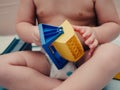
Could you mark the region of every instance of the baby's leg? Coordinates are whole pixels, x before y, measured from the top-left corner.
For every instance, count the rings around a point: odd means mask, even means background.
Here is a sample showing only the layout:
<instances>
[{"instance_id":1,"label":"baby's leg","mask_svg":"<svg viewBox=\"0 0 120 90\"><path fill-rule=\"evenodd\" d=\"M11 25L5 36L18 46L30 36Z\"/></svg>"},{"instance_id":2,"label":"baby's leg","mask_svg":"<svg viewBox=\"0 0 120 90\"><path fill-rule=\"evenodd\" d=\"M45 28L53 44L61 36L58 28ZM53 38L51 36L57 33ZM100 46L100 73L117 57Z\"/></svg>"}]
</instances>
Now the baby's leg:
<instances>
[{"instance_id":1,"label":"baby's leg","mask_svg":"<svg viewBox=\"0 0 120 90\"><path fill-rule=\"evenodd\" d=\"M95 51L93 56L86 62L77 69L68 79L55 89L53 90L100 90L106 85L108 81L112 79L112 78L116 73L120 71L120 46L119 46L112 44L104 44L100 46L95 50Z\"/></svg>"},{"instance_id":2,"label":"baby's leg","mask_svg":"<svg viewBox=\"0 0 120 90\"><path fill-rule=\"evenodd\" d=\"M21 51L21 52L12 53L0 56L0 85L1 85L6 88L14 90L53 90L51 89L57 86L61 83L61 81L49 78L50 68L49 62L48 62L46 57L45 56L45 55L40 52L25 51Z\"/></svg>"}]
</instances>

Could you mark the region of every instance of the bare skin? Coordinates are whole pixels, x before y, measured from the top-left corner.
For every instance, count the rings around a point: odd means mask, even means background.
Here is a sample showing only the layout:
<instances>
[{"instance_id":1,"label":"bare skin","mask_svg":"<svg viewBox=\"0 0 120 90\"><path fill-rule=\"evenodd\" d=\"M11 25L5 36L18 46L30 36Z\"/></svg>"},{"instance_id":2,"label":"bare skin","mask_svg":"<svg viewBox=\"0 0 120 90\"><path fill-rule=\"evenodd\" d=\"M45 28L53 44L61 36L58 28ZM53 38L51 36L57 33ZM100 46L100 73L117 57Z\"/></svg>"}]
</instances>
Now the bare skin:
<instances>
[{"instance_id":1,"label":"bare skin","mask_svg":"<svg viewBox=\"0 0 120 90\"><path fill-rule=\"evenodd\" d=\"M38 26L34 24L36 24L36 18L38 21L38 23L44 23L58 26L59 25L66 19L72 24L74 29L78 31L81 36L83 40L83 45L85 44L90 48L89 53L85 54L82 61L88 61L81 65L80 65L78 69L67 79L64 81L62 81L55 79L49 77L50 70L50 66L44 54L40 52L26 51L18 52L0 56L0 60L2 60L0 63L0 85L1 85L11 90L101 90L114 75L119 71L120 71L120 59L119 61L120 55L119 56L120 51L120 47L114 44L108 43L108 42L113 40L114 39L118 36L120 32L120 28L119 24L120 24L119 18L115 9L115 7L112 0L58 0L21 0L21 2L18 14L16 26L17 32L20 37L20 38L29 43L35 43L36 45L40 45Z\"/></svg>"}]
</instances>

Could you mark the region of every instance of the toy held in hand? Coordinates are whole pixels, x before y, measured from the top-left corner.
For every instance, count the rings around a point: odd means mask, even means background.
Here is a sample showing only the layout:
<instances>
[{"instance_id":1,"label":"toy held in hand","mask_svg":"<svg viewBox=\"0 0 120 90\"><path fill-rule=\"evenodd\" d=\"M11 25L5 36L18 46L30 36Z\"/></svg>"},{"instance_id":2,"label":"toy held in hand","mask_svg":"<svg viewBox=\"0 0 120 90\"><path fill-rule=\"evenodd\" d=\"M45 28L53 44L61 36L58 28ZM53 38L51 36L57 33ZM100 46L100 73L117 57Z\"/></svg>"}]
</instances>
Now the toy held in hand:
<instances>
[{"instance_id":1,"label":"toy held in hand","mask_svg":"<svg viewBox=\"0 0 120 90\"><path fill-rule=\"evenodd\" d=\"M39 24L40 36L41 41L42 45L43 48L54 63L57 67L58 69L62 69L67 63L68 61L73 62L75 62L79 60L84 54L84 50L80 41L79 40L70 23L66 20L66 21L62 23L59 27L43 24Z\"/></svg>"}]
</instances>

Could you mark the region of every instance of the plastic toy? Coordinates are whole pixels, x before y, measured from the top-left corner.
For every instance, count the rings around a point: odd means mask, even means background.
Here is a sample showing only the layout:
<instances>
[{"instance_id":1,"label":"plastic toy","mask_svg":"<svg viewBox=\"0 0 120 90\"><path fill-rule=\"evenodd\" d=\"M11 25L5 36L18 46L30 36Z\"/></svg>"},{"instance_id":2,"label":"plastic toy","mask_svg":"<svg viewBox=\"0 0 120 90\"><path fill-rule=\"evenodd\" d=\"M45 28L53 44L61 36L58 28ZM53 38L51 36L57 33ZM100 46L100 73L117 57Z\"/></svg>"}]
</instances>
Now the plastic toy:
<instances>
[{"instance_id":1,"label":"plastic toy","mask_svg":"<svg viewBox=\"0 0 120 90\"><path fill-rule=\"evenodd\" d=\"M79 40L70 23L66 20L66 21L62 23L59 27L55 26L48 25L44 24L39 24L40 37L42 45L43 48L54 63L58 69L62 69L67 63L68 61L72 62L76 62L78 60L83 56L84 52L84 50Z\"/></svg>"},{"instance_id":2,"label":"plastic toy","mask_svg":"<svg viewBox=\"0 0 120 90\"><path fill-rule=\"evenodd\" d=\"M64 33L61 27L57 27L49 25L43 24L39 24L40 36L41 41L42 45L43 48L54 63L58 69L61 69L67 64L68 60L67 62L64 58L60 57L60 56L57 52L55 48L54 48L52 44L60 35Z\"/></svg>"},{"instance_id":3,"label":"plastic toy","mask_svg":"<svg viewBox=\"0 0 120 90\"><path fill-rule=\"evenodd\" d=\"M120 72L118 73L114 76L114 79L120 80Z\"/></svg>"}]
</instances>

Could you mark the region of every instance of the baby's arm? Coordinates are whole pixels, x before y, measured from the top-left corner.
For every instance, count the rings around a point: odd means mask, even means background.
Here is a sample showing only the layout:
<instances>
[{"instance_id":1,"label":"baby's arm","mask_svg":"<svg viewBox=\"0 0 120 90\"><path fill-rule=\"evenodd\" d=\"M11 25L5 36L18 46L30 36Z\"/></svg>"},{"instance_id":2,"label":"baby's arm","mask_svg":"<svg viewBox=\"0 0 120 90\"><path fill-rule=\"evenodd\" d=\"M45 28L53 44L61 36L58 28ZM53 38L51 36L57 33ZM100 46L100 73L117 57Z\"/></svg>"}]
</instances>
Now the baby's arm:
<instances>
[{"instance_id":1,"label":"baby's arm","mask_svg":"<svg viewBox=\"0 0 120 90\"><path fill-rule=\"evenodd\" d=\"M98 45L99 44L105 43L111 41L117 37L120 33L120 20L118 15L115 9L115 8L114 4L112 0L110 1L111 0L106 1L108 0L94 0L95 2L96 13L98 18L98 26L94 27L84 26L73 26L75 30L78 30L83 38L86 45L90 48L90 53L88 54L91 54ZM107 3L107 7L103 7L103 3Z\"/></svg>"},{"instance_id":2,"label":"baby's arm","mask_svg":"<svg viewBox=\"0 0 120 90\"><path fill-rule=\"evenodd\" d=\"M120 33L120 19L115 8L114 1L112 0L94 0L95 2L95 10L97 15L98 21L99 26L92 29L95 30L97 38L99 42L99 43L103 43L111 41L117 37Z\"/></svg>"},{"instance_id":3,"label":"baby's arm","mask_svg":"<svg viewBox=\"0 0 120 90\"><path fill-rule=\"evenodd\" d=\"M120 33L120 19L115 8L115 6L113 0L94 0L96 13L98 22L98 26L94 27L82 26L78 27L74 26L74 28L80 30L81 33L81 30L86 29L87 32L87 30L89 31L93 30L94 31L90 33L94 33L96 37L96 38L100 44L105 43L111 41L117 37ZM89 33L87 33L87 35L83 36L84 39L84 37L89 35ZM107 6L102 4L105 4L103 3L107 4ZM88 43L86 43L89 47L90 47Z\"/></svg>"},{"instance_id":4,"label":"baby's arm","mask_svg":"<svg viewBox=\"0 0 120 90\"><path fill-rule=\"evenodd\" d=\"M33 0L21 0L20 3L20 5L17 17L16 28L17 33L21 39L23 39L25 42L32 43L34 42L35 43L38 45L40 44L39 41L39 37L38 26L34 25L36 24L36 15L35 10L36 12Z\"/></svg>"}]
</instances>

